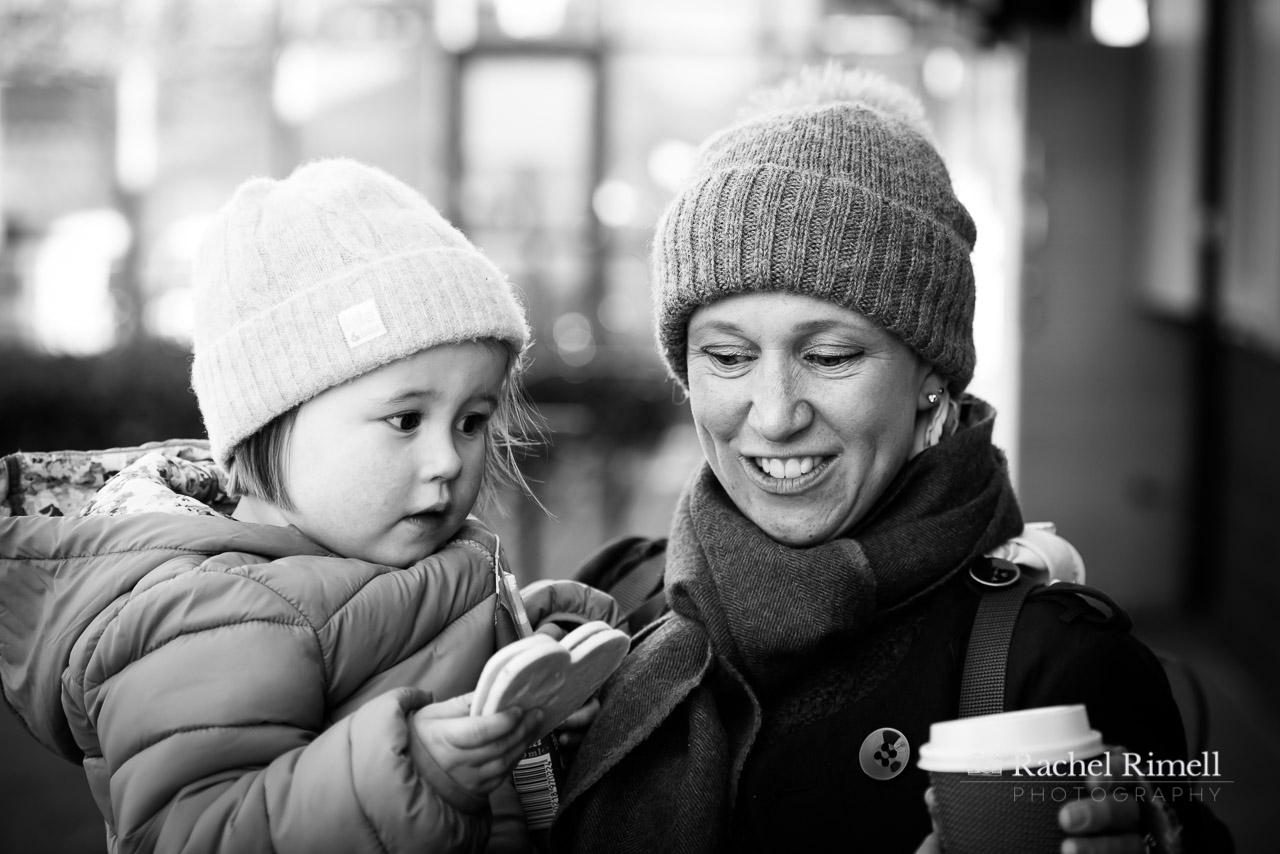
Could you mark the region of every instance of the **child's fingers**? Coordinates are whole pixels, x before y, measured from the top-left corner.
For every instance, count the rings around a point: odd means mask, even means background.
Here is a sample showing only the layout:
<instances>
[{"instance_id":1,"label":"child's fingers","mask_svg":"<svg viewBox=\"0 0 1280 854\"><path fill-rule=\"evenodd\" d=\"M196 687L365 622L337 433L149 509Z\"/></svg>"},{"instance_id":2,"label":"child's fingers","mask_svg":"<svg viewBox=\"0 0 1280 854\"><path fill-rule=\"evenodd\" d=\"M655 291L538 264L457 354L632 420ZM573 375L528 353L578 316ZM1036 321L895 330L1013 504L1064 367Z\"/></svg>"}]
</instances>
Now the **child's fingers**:
<instances>
[{"instance_id":1,"label":"child's fingers","mask_svg":"<svg viewBox=\"0 0 1280 854\"><path fill-rule=\"evenodd\" d=\"M536 629L536 633L545 634L558 641L565 637L567 633L565 629L553 623L548 622L541 625Z\"/></svg>"},{"instance_id":2,"label":"child's fingers","mask_svg":"<svg viewBox=\"0 0 1280 854\"><path fill-rule=\"evenodd\" d=\"M474 752L482 761L490 757L511 754L518 756L532 740L542 719L543 713L540 709L525 714L517 708L511 708L495 714L473 717L449 723L447 737L451 745L458 749Z\"/></svg>"},{"instance_id":3,"label":"child's fingers","mask_svg":"<svg viewBox=\"0 0 1280 854\"><path fill-rule=\"evenodd\" d=\"M598 715L601 707L599 700L593 697L586 703L563 721L557 729L557 740L560 746L569 750L574 750L583 743L587 731Z\"/></svg>"},{"instance_id":4,"label":"child's fingers","mask_svg":"<svg viewBox=\"0 0 1280 854\"><path fill-rule=\"evenodd\" d=\"M573 751L577 750L585 740L585 734L583 730L579 729L562 732L557 732L556 737L558 745L566 750Z\"/></svg>"},{"instance_id":5,"label":"child's fingers","mask_svg":"<svg viewBox=\"0 0 1280 854\"><path fill-rule=\"evenodd\" d=\"M567 717L556 729L561 730L584 729L592 723L600 711L601 706L599 700L593 697L582 706Z\"/></svg>"},{"instance_id":6,"label":"child's fingers","mask_svg":"<svg viewBox=\"0 0 1280 854\"><path fill-rule=\"evenodd\" d=\"M475 772L478 777L486 781L500 781L513 770L527 748L527 744L523 740L507 750L475 765Z\"/></svg>"},{"instance_id":7,"label":"child's fingers","mask_svg":"<svg viewBox=\"0 0 1280 854\"><path fill-rule=\"evenodd\" d=\"M466 764L471 768L470 773L477 782L477 790L490 790L502 781L512 771L536 733L542 715L540 711L524 715L520 725L510 735L497 741L487 743L466 752Z\"/></svg>"},{"instance_id":8,"label":"child's fingers","mask_svg":"<svg viewBox=\"0 0 1280 854\"><path fill-rule=\"evenodd\" d=\"M523 715L517 728L512 734L504 739L500 751L505 754L513 753L516 759L533 740L543 720L544 712L540 709L536 709Z\"/></svg>"},{"instance_id":9,"label":"child's fingers","mask_svg":"<svg viewBox=\"0 0 1280 854\"><path fill-rule=\"evenodd\" d=\"M475 750L487 747L486 753L503 750L502 744L518 735L520 730L521 714L519 709L513 708L487 715L459 717L442 723L446 725L444 731L451 746L464 750Z\"/></svg>"},{"instance_id":10,"label":"child's fingers","mask_svg":"<svg viewBox=\"0 0 1280 854\"><path fill-rule=\"evenodd\" d=\"M415 713L415 717L422 719L436 719L457 718L469 716L473 692L450 699L430 704L419 709Z\"/></svg>"}]
</instances>

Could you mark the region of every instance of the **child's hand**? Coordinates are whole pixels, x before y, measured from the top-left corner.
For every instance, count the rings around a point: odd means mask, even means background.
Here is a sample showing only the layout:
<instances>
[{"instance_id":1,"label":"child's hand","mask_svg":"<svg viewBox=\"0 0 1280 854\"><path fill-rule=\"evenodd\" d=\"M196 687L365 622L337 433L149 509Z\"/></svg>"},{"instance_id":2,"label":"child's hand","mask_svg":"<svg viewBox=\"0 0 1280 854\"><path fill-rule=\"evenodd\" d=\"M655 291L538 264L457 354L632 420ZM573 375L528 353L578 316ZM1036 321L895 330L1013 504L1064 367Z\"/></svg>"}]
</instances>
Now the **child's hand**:
<instances>
[{"instance_id":1,"label":"child's hand","mask_svg":"<svg viewBox=\"0 0 1280 854\"><path fill-rule=\"evenodd\" d=\"M536 710L526 714L516 709L474 717L470 715L471 694L423 707L414 714L412 721L417 736L435 761L454 781L477 796L487 795L504 781L522 755L541 723L542 711Z\"/></svg>"},{"instance_id":2,"label":"child's hand","mask_svg":"<svg viewBox=\"0 0 1280 854\"><path fill-rule=\"evenodd\" d=\"M558 743L561 747L571 751L581 745L587 730L598 715L601 707L599 700L593 696L586 703L564 720L556 730Z\"/></svg>"},{"instance_id":3,"label":"child's hand","mask_svg":"<svg viewBox=\"0 0 1280 854\"><path fill-rule=\"evenodd\" d=\"M553 622L546 622L539 626L534 633L545 634L554 640L558 641L564 638L568 633L566 629Z\"/></svg>"}]
</instances>

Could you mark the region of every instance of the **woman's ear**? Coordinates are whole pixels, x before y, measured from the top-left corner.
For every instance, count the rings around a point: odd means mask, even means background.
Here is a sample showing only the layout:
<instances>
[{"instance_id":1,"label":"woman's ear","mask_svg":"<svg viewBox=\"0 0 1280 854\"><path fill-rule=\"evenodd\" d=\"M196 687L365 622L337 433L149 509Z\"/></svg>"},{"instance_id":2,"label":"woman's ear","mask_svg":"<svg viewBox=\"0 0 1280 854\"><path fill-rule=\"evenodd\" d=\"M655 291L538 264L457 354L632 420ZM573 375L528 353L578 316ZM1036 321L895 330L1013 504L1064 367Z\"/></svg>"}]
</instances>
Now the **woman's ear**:
<instances>
[{"instance_id":1,"label":"woman's ear","mask_svg":"<svg viewBox=\"0 0 1280 854\"><path fill-rule=\"evenodd\" d=\"M931 365L926 365L922 367L923 375L918 385L917 404L919 410L926 410L931 409L938 405L945 392L947 382L944 376L935 368Z\"/></svg>"}]
</instances>

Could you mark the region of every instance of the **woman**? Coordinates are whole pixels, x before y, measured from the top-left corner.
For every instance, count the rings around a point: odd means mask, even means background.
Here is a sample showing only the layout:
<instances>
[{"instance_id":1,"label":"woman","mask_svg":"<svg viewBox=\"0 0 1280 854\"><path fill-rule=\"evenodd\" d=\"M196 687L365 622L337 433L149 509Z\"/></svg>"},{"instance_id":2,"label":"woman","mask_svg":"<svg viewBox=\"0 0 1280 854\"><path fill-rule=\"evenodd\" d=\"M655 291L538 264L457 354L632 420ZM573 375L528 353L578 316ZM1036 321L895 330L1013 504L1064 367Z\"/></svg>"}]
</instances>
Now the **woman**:
<instances>
[{"instance_id":1,"label":"woman","mask_svg":"<svg viewBox=\"0 0 1280 854\"><path fill-rule=\"evenodd\" d=\"M712 137L658 227L654 248L657 338L670 372L686 391L706 464L685 489L677 508L665 560L668 612L636 635L631 655L603 692L603 708L572 766L552 839L562 851L916 850L930 830L925 774L914 764L931 722L957 717L961 664L982 591L967 571L1024 527L1002 454L991 442L994 412L964 391L973 374L973 221L955 197L918 101L883 78L831 69L806 73L762 99L756 112ZM1075 594L1048 587L1032 594L1022 609L1005 668L1005 709L1082 702L1107 742L1163 757L1184 756L1184 730L1155 656L1129 635L1122 611L1106 615ZM1162 836L1168 848L1199 829L1190 811L1144 808L1108 797L1063 810L1080 851L1143 851L1143 834Z\"/></svg>"}]
</instances>

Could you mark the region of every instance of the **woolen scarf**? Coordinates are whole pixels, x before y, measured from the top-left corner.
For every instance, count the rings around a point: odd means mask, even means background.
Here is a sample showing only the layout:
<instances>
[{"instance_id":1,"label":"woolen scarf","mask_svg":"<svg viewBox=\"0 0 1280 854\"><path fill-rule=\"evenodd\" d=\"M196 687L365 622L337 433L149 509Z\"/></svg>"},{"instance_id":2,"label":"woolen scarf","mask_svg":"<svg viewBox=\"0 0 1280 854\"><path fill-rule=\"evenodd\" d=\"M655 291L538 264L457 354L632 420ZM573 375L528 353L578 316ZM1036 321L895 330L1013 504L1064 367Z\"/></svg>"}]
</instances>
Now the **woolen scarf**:
<instances>
[{"instance_id":1,"label":"woolen scarf","mask_svg":"<svg viewBox=\"0 0 1280 854\"><path fill-rule=\"evenodd\" d=\"M557 851L722 851L727 843L739 775L761 724L762 708L811 662L838 647L858 643L892 614L927 595L971 561L1023 529L1002 453L991 444L992 409L975 398L966 398L960 430L907 463L871 513L847 535L813 547L792 548L773 541L740 513L705 465L681 496L673 523L665 571L672 613L638 635L630 655L603 693L603 706L572 766L554 836Z\"/></svg>"}]
</instances>

